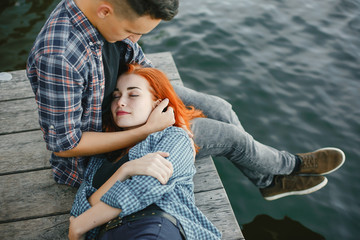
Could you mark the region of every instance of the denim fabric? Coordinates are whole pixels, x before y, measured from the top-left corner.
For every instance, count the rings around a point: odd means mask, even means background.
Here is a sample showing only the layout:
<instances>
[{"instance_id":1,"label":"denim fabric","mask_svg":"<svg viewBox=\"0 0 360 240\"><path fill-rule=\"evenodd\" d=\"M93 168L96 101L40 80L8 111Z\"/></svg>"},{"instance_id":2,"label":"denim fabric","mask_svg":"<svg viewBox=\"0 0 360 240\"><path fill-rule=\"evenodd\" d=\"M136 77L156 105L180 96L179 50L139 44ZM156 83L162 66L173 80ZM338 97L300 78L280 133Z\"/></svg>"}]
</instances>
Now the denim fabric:
<instances>
[{"instance_id":1,"label":"denim fabric","mask_svg":"<svg viewBox=\"0 0 360 240\"><path fill-rule=\"evenodd\" d=\"M120 239L129 240L138 240L142 239L153 240L181 240L183 239L178 227L173 224L165 218L161 217L148 217L132 222L128 222L118 227L108 231L104 234L101 240L122 240Z\"/></svg>"},{"instance_id":2,"label":"denim fabric","mask_svg":"<svg viewBox=\"0 0 360 240\"><path fill-rule=\"evenodd\" d=\"M198 109L201 109L208 118L202 118L194 119L191 128L194 134L194 141L201 148L196 157L213 156L223 156L232 161L235 166L242 171L244 175L252 181L257 187L262 188L269 186L271 183L274 175L286 175L291 173L295 166L295 155L287 152L278 150L260 143L245 131L232 107L230 103L218 97L197 92L182 86L177 85L173 87L186 106L191 105Z\"/></svg>"}]
</instances>

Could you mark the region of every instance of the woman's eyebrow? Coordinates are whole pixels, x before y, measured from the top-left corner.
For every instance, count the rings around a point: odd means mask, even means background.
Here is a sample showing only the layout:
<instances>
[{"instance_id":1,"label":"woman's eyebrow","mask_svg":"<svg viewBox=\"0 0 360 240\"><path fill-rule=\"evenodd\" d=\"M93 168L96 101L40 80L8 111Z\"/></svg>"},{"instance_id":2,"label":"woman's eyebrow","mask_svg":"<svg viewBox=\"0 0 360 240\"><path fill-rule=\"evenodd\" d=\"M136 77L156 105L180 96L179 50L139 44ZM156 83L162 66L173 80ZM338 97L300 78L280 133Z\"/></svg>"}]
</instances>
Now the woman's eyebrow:
<instances>
[{"instance_id":1,"label":"woman's eyebrow","mask_svg":"<svg viewBox=\"0 0 360 240\"><path fill-rule=\"evenodd\" d=\"M139 87L128 87L127 90L131 90L136 89L143 90Z\"/></svg>"},{"instance_id":2,"label":"woman's eyebrow","mask_svg":"<svg viewBox=\"0 0 360 240\"><path fill-rule=\"evenodd\" d=\"M138 89L142 91L143 90L139 87L128 87L127 90L128 91L135 89ZM115 88L113 92L113 93L121 91L117 88Z\"/></svg>"}]
</instances>

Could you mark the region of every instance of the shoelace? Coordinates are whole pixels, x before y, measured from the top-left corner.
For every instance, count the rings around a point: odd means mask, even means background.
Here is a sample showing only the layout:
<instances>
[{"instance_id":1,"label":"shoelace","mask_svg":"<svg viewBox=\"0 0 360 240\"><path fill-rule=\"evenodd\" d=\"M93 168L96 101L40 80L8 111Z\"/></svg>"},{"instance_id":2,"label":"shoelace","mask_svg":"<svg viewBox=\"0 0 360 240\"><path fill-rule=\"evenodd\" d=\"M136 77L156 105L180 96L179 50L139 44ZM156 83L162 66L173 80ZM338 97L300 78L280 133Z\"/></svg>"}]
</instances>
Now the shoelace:
<instances>
[{"instance_id":1,"label":"shoelace","mask_svg":"<svg viewBox=\"0 0 360 240\"><path fill-rule=\"evenodd\" d=\"M314 168L318 167L318 163L317 158L312 154L308 154L310 155L303 155L301 156L302 160L302 167L305 168Z\"/></svg>"}]
</instances>

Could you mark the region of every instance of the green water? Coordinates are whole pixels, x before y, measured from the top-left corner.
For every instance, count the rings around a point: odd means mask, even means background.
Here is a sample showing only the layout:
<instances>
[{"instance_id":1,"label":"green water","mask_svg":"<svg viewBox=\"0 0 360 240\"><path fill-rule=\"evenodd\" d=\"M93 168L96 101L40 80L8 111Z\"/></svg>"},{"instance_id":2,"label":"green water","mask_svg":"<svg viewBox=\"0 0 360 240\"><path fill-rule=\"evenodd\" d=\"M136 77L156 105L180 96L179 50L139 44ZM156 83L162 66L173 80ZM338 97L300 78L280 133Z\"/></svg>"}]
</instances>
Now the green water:
<instances>
[{"instance_id":1,"label":"green water","mask_svg":"<svg viewBox=\"0 0 360 240\"><path fill-rule=\"evenodd\" d=\"M268 222L254 226L259 231L266 225L267 231L279 234L283 231L292 232L293 236L281 239L322 239L302 236L306 231L312 231L329 240L358 239L360 234L360 185L360 166L359 162L360 148L360 0L326 0L320 1L300 0L228 0L224 1L206 0L183 0L179 15L171 22L163 23L150 34L142 38L141 43L146 53L171 51L185 85L197 90L223 97L232 104L246 130L261 142L279 149L296 153L309 151L326 146L334 146L343 149L347 157L346 163L342 168L328 176L329 183L324 189L310 195L290 197L270 202L263 200L258 190L235 168L225 159L214 159L223 181L238 221L242 227L253 221L256 216L265 215L277 220L288 217L287 221L277 221L278 227ZM0 71L24 69L27 55L36 35L50 12L59 1L23 1L1 1ZM303 228L293 230L292 221L299 223Z\"/></svg>"}]
</instances>

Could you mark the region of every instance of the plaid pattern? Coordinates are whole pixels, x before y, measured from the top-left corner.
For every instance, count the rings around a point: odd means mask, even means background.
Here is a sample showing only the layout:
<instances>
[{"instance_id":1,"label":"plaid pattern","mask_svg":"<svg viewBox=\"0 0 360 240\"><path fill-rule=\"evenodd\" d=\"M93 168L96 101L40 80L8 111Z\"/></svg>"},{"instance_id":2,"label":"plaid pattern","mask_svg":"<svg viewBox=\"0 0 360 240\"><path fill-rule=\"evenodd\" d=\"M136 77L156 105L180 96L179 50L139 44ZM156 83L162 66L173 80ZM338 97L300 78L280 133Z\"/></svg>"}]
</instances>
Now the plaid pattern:
<instances>
[{"instance_id":1,"label":"plaid pattern","mask_svg":"<svg viewBox=\"0 0 360 240\"><path fill-rule=\"evenodd\" d=\"M38 106L39 122L48 150L55 152L65 151L74 148L79 142L83 132L102 130L101 113L101 106L104 93L105 80L103 68L102 53L102 47L105 40L89 21L72 0L62 0L51 14L38 36L30 53L27 63L27 75L30 81ZM50 161L52 166L55 180L59 183L79 187L89 158L84 157L60 158L52 154ZM124 58L127 63L139 63L143 65L150 65L138 44L127 39L117 46L124 48Z\"/></svg>"},{"instance_id":2,"label":"plaid pattern","mask_svg":"<svg viewBox=\"0 0 360 240\"><path fill-rule=\"evenodd\" d=\"M193 152L189 138L186 132L180 128L174 127L169 127L163 131L151 134L146 139L130 149L129 154L130 161L141 157L149 153L159 151L170 152L169 160L173 164L174 172L166 185L162 185L159 181L152 177L148 176L135 176L123 182L118 181L100 200L111 206L122 209L120 216L126 216L141 210L154 203L166 212L178 219L182 225L188 239L221 239L221 234L215 227L199 210L195 205L193 190L193 177L195 173L195 168L193 158ZM92 187L92 180L97 170L101 166L104 159L93 157L86 172L85 179L78 192L75 199L71 214L77 216L91 207L86 199L97 190ZM88 233L87 238L92 239L97 233L96 229Z\"/></svg>"}]
</instances>

